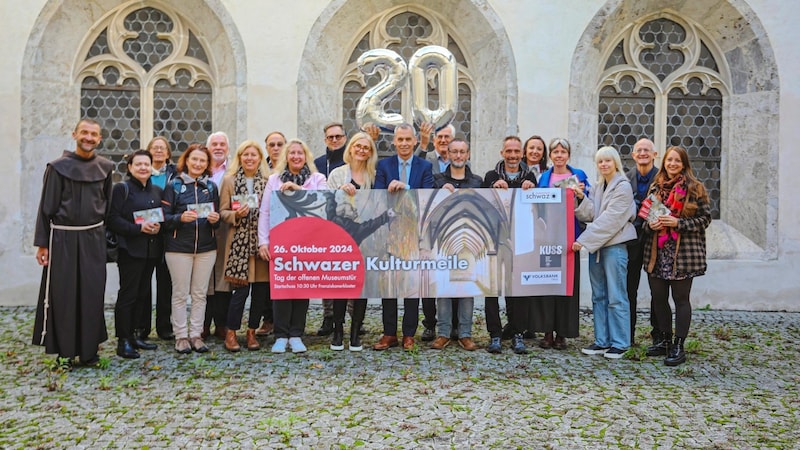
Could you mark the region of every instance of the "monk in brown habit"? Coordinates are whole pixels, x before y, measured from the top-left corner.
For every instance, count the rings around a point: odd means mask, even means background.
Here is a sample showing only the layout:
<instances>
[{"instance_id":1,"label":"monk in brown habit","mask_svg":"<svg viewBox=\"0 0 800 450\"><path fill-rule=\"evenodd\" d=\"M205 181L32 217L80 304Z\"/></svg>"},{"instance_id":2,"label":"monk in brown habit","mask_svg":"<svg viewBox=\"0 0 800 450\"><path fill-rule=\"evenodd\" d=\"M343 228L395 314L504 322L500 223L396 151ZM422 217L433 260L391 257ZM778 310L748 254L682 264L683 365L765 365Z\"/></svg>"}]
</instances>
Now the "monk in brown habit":
<instances>
[{"instance_id":1,"label":"monk in brown habit","mask_svg":"<svg viewBox=\"0 0 800 450\"><path fill-rule=\"evenodd\" d=\"M77 144L74 152L65 151L61 157L47 164L35 231L34 245L38 247L36 258L43 271L34 328L33 344L45 346L46 353L71 359L78 356L83 364L96 365L99 344L108 339L103 312L106 277L106 247L104 219L108 213L112 189L113 162L94 153L102 138L100 125L91 119L81 119L72 134Z\"/></svg>"}]
</instances>

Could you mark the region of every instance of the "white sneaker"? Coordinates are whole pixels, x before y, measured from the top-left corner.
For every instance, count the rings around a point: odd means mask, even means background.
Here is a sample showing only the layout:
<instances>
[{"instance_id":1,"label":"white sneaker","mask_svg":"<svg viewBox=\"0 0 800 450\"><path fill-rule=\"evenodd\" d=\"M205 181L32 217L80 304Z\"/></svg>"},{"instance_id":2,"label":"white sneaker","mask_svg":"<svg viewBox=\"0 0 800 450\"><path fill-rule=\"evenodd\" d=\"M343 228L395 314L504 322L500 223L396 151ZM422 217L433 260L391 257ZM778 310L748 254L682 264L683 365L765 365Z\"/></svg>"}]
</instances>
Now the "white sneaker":
<instances>
[{"instance_id":1,"label":"white sneaker","mask_svg":"<svg viewBox=\"0 0 800 450\"><path fill-rule=\"evenodd\" d=\"M307 351L307 349L300 337L289 337L289 345L293 353L303 353Z\"/></svg>"},{"instance_id":2,"label":"white sneaker","mask_svg":"<svg viewBox=\"0 0 800 450\"><path fill-rule=\"evenodd\" d=\"M271 349L272 353L285 353L288 341L288 339L286 338L277 338Z\"/></svg>"}]
</instances>

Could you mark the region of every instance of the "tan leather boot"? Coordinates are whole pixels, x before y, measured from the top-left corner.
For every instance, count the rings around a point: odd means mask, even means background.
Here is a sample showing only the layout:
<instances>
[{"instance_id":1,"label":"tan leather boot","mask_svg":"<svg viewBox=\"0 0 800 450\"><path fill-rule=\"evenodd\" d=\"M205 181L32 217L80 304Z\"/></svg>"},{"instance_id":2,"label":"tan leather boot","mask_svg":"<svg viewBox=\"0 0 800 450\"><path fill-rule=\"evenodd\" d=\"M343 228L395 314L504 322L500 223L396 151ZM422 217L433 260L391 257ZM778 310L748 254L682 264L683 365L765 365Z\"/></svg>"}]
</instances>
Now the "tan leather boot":
<instances>
[{"instance_id":1,"label":"tan leather boot","mask_svg":"<svg viewBox=\"0 0 800 450\"><path fill-rule=\"evenodd\" d=\"M226 349L231 352L237 352L241 349L238 343L236 334L235 330L227 330L225 337L224 345Z\"/></svg>"},{"instance_id":2,"label":"tan leather boot","mask_svg":"<svg viewBox=\"0 0 800 450\"><path fill-rule=\"evenodd\" d=\"M246 334L246 345L247 349L252 351L260 349L260 345L256 337L256 329L248 328Z\"/></svg>"}]
</instances>

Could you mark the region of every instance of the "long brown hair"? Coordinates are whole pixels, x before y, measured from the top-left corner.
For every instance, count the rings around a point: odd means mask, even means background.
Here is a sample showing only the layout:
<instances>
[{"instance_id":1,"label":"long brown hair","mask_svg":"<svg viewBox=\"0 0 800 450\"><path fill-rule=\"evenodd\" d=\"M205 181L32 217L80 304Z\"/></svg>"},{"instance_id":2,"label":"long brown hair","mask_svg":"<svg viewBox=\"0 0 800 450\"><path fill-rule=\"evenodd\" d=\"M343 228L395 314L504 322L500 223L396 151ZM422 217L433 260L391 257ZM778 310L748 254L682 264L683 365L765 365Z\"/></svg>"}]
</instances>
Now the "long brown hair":
<instances>
[{"instance_id":1,"label":"long brown hair","mask_svg":"<svg viewBox=\"0 0 800 450\"><path fill-rule=\"evenodd\" d=\"M671 152L676 152L680 157L683 167L682 174L684 177L687 191L686 200L681 215L683 217L690 217L696 214L698 207L697 202L702 201L705 203L709 203L708 195L704 185L695 175L691 167L688 154L686 150L679 146L670 146L664 153L659 170L654 179L654 185L659 186L670 181L670 179L666 171L665 164L666 159Z\"/></svg>"}]
</instances>

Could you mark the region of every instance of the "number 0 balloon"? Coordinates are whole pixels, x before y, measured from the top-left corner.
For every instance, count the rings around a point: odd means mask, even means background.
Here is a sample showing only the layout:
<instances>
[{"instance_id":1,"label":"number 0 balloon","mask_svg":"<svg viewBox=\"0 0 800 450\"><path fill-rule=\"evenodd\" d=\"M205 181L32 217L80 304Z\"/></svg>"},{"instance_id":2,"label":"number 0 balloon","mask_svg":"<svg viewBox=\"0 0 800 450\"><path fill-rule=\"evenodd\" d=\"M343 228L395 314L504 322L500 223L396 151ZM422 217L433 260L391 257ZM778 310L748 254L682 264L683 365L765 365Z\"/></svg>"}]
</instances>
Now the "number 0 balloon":
<instances>
[{"instance_id":1,"label":"number 0 balloon","mask_svg":"<svg viewBox=\"0 0 800 450\"><path fill-rule=\"evenodd\" d=\"M433 124L436 130L441 129L452 121L455 116L458 98L457 75L457 64L454 57L450 51L444 47L432 45L421 48L414 53L409 62L411 77L411 84L413 100L414 117L417 123L428 122ZM437 109L431 110L428 106L427 74L431 70L438 71L439 105Z\"/></svg>"}]
</instances>

